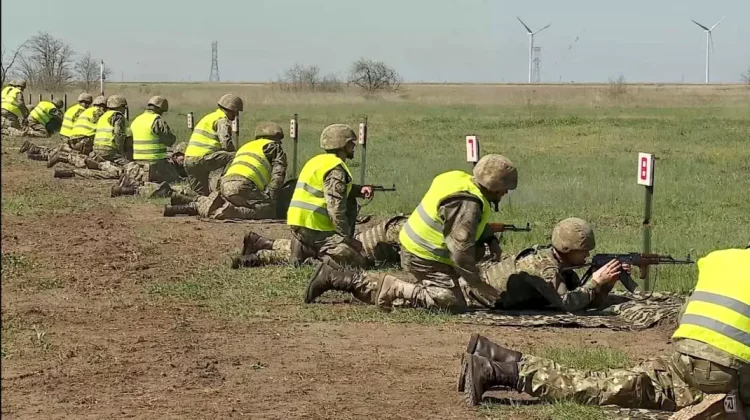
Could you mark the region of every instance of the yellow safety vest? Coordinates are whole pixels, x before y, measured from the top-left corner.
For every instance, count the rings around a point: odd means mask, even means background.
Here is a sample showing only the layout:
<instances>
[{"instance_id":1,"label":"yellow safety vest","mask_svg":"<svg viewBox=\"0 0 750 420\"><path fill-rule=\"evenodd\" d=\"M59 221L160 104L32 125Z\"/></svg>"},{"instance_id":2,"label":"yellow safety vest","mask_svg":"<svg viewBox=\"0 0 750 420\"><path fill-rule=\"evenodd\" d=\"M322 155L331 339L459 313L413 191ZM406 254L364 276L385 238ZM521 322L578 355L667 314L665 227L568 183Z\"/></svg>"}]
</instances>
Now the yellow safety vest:
<instances>
[{"instance_id":1,"label":"yellow safety vest","mask_svg":"<svg viewBox=\"0 0 750 420\"><path fill-rule=\"evenodd\" d=\"M211 153L221 150L221 144L219 140L218 135L214 128L214 124L221 118L227 118L226 112L218 108L217 110L203 117L198 123L194 129L190 138L185 154L186 157L194 157L199 158Z\"/></svg>"},{"instance_id":2,"label":"yellow safety vest","mask_svg":"<svg viewBox=\"0 0 750 420\"><path fill-rule=\"evenodd\" d=\"M158 135L154 134L152 129L154 122L161 116L152 111L148 110L143 113L134 119L131 128L133 135L133 159L136 161L153 161L167 159L167 147L160 140Z\"/></svg>"},{"instance_id":3,"label":"yellow safety vest","mask_svg":"<svg viewBox=\"0 0 750 420\"><path fill-rule=\"evenodd\" d=\"M100 119L95 116L96 112L101 109L95 106L91 106L86 109L76 118L70 137L75 138L90 137L95 135L97 122Z\"/></svg>"},{"instance_id":4,"label":"yellow safety vest","mask_svg":"<svg viewBox=\"0 0 750 420\"><path fill-rule=\"evenodd\" d=\"M312 158L304 165L298 179L290 204L287 215L287 225L298 226L318 231L329 232L336 231L328 213L324 192L324 179L326 174L339 165L343 167L352 180L351 172L343 160L333 154L321 154ZM347 185L346 195L350 193L352 187L351 180Z\"/></svg>"},{"instance_id":5,"label":"yellow safety vest","mask_svg":"<svg viewBox=\"0 0 750 420\"><path fill-rule=\"evenodd\" d=\"M110 123L109 119L119 111L109 110L99 118L97 123L94 141L94 150L100 150L107 151L111 149L117 149L114 139L114 126ZM126 127L126 133L130 131L130 127L126 119L125 121Z\"/></svg>"},{"instance_id":6,"label":"yellow safety vest","mask_svg":"<svg viewBox=\"0 0 750 420\"><path fill-rule=\"evenodd\" d=\"M37 104L35 108L30 112L29 117L33 120L45 126L52 119L51 112L54 109L56 109L55 105L51 102L47 101L42 101Z\"/></svg>"},{"instance_id":7,"label":"yellow safety vest","mask_svg":"<svg viewBox=\"0 0 750 420\"><path fill-rule=\"evenodd\" d=\"M430 187L420 203L404 225L399 235L399 240L402 247L413 254L427 260L441 262L455 267L444 241L444 222L439 214L439 206L444 199L451 195L461 192L471 193L482 201L482 217L476 232L476 240L479 239L489 219L490 211L490 204L472 180L472 176L462 171L449 171L435 177Z\"/></svg>"},{"instance_id":8,"label":"yellow safety vest","mask_svg":"<svg viewBox=\"0 0 750 420\"><path fill-rule=\"evenodd\" d=\"M12 86L7 86L2 89L2 99L4 99L5 98L7 93L14 87Z\"/></svg>"},{"instance_id":9,"label":"yellow safety vest","mask_svg":"<svg viewBox=\"0 0 750 420\"><path fill-rule=\"evenodd\" d=\"M23 118L23 114L19 106L20 105L17 100L17 95L21 93L21 90L13 86L10 86L5 88L3 92L2 99L2 108L14 114L19 118Z\"/></svg>"},{"instance_id":10,"label":"yellow safety vest","mask_svg":"<svg viewBox=\"0 0 750 420\"><path fill-rule=\"evenodd\" d=\"M72 134L74 125L76 120L87 108L86 108L79 104L75 104L67 109L64 115L60 135L67 137L70 137Z\"/></svg>"},{"instance_id":11,"label":"yellow safety vest","mask_svg":"<svg viewBox=\"0 0 750 420\"><path fill-rule=\"evenodd\" d=\"M691 339L705 343L734 356L750 364L750 249L726 249L712 252L698 261L699 278L695 289L690 298L677 330L671 339Z\"/></svg>"},{"instance_id":12,"label":"yellow safety vest","mask_svg":"<svg viewBox=\"0 0 750 420\"><path fill-rule=\"evenodd\" d=\"M264 190L270 181L272 167L270 163L263 152L263 148L274 141L266 139L258 139L249 142L242 146L237 152L229 168L225 175L240 175L250 180L257 186L260 191Z\"/></svg>"}]
</instances>

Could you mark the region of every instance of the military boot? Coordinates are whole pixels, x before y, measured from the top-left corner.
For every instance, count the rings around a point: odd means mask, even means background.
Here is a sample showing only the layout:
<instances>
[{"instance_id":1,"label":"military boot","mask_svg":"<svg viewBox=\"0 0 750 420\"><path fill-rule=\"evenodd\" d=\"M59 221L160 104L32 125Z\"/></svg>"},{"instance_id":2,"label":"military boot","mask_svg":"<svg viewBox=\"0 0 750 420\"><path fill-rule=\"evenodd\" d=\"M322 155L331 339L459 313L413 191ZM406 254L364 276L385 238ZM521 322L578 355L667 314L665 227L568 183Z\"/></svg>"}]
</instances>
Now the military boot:
<instances>
[{"instance_id":1,"label":"military boot","mask_svg":"<svg viewBox=\"0 0 750 420\"><path fill-rule=\"evenodd\" d=\"M138 191L138 187L128 187L124 186L114 185L111 189L111 197L127 196L130 195L130 196L137 195Z\"/></svg>"},{"instance_id":2,"label":"military boot","mask_svg":"<svg viewBox=\"0 0 750 420\"><path fill-rule=\"evenodd\" d=\"M196 216L199 214L197 209L194 204L190 204L180 205L167 205L165 206L163 215L166 217L171 217L177 215L183 214L192 216Z\"/></svg>"},{"instance_id":3,"label":"military boot","mask_svg":"<svg viewBox=\"0 0 750 420\"><path fill-rule=\"evenodd\" d=\"M312 274L309 279L305 294L305 303L313 303L316 298L320 296L325 292L329 290L335 290L353 293L355 288L355 277L358 273L335 269L324 262L319 262L316 266Z\"/></svg>"},{"instance_id":4,"label":"military boot","mask_svg":"<svg viewBox=\"0 0 750 420\"><path fill-rule=\"evenodd\" d=\"M496 386L505 387L515 391L517 390L519 377L518 363L514 362L494 362L486 358L472 354L466 354L464 360L466 374L465 376L464 395L466 403L470 406L480 405L484 392Z\"/></svg>"},{"instance_id":5,"label":"military boot","mask_svg":"<svg viewBox=\"0 0 750 420\"><path fill-rule=\"evenodd\" d=\"M182 194L177 193L173 193L170 198L170 204L174 206L177 205L183 205L192 203L194 200L194 198L190 196Z\"/></svg>"},{"instance_id":6,"label":"military boot","mask_svg":"<svg viewBox=\"0 0 750 420\"><path fill-rule=\"evenodd\" d=\"M76 174L72 171L74 170L62 169L54 169L54 173L53 174L54 178L73 178Z\"/></svg>"},{"instance_id":7,"label":"military boot","mask_svg":"<svg viewBox=\"0 0 750 420\"><path fill-rule=\"evenodd\" d=\"M243 246L242 255L248 255L253 254L260 250L269 250L273 249L273 240L263 237L254 232L251 231L244 236L243 242Z\"/></svg>"},{"instance_id":8,"label":"military boot","mask_svg":"<svg viewBox=\"0 0 750 420\"><path fill-rule=\"evenodd\" d=\"M467 354L472 354L484 357L494 362L512 362L516 363L520 361L522 357L522 353L508 349L490 341L487 337L482 336L478 334L473 334L470 339L466 349L465 353L462 357L461 369L458 377L457 388L458 392L463 392L466 372L465 367L466 366L463 362Z\"/></svg>"},{"instance_id":9,"label":"military boot","mask_svg":"<svg viewBox=\"0 0 750 420\"><path fill-rule=\"evenodd\" d=\"M39 153L35 153L29 152L27 154L28 159L32 160L41 161L45 161L48 159Z\"/></svg>"},{"instance_id":10,"label":"military boot","mask_svg":"<svg viewBox=\"0 0 750 420\"><path fill-rule=\"evenodd\" d=\"M64 153L57 150L50 155L48 160L47 163L47 167L50 168L61 162L64 163L69 163L69 161L68 156Z\"/></svg>"},{"instance_id":11,"label":"military boot","mask_svg":"<svg viewBox=\"0 0 750 420\"><path fill-rule=\"evenodd\" d=\"M30 141L26 140L22 145L19 150L19 153L23 153L27 152L31 148L32 144Z\"/></svg>"},{"instance_id":12,"label":"military boot","mask_svg":"<svg viewBox=\"0 0 750 420\"><path fill-rule=\"evenodd\" d=\"M98 170L100 169L100 163L93 159L89 157L85 157L87 158L84 158L84 163L87 169Z\"/></svg>"},{"instance_id":13,"label":"military boot","mask_svg":"<svg viewBox=\"0 0 750 420\"><path fill-rule=\"evenodd\" d=\"M232 266L231 264L232 269L238 269L241 267L255 267L260 265L260 262L256 254L250 254L248 255L243 255L236 257L232 257Z\"/></svg>"},{"instance_id":14,"label":"military boot","mask_svg":"<svg viewBox=\"0 0 750 420\"><path fill-rule=\"evenodd\" d=\"M149 196L152 198L163 198L170 197L172 193L173 189L172 191L170 184L166 182L162 182L159 186L156 191L155 191Z\"/></svg>"},{"instance_id":15,"label":"military boot","mask_svg":"<svg viewBox=\"0 0 750 420\"><path fill-rule=\"evenodd\" d=\"M390 275L385 275L381 280L377 291L376 304L380 307L386 309L391 308L394 301L398 299L413 302L417 291L417 285L412 283L407 282Z\"/></svg>"}]
</instances>

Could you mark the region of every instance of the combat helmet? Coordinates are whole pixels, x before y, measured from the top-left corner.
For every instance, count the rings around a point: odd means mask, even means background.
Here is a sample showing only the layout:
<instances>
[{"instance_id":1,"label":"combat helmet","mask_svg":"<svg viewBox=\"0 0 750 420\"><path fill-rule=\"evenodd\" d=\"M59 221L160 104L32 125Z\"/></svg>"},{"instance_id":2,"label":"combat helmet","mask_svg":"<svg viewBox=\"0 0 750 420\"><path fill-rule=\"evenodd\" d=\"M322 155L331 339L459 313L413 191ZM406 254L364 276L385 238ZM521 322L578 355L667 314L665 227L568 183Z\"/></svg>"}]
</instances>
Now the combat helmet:
<instances>
[{"instance_id":1,"label":"combat helmet","mask_svg":"<svg viewBox=\"0 0 750 420\"><path fill-rule=\"evenodd\" d=\"M108 98L105 96L101 95L94 98L94 99L92 103L93 106L106 106Z\"/></svg>"},{"instance_id":2,"label":"combat helmet","mask_svg":"<svg viewBox=\"0 0 750 420\"><path fill-rule=\"evenodd\" d=\"M59 99L54 99L52 102L55 106L57 109L61 109L64 107L64 103L63 100Z\"/></svg>"},{"instance_id":3,"label":"combat helmet","mask_svg":"<svg viewBox=\"0 0 750 420\"><path fill-rule=\"evenodd\" d=\"M78 102L92 103L93 99L92 95L86 92L80 93L77 99Z\"/></svg>"},{"instance_id":4,"label":"combat helmet","mask_svg":"<svg viewBox=\"0 0 750 420\"><path fill-rule=\"evenodd\" d=\"M236 95L230 93L224 95L218 100L217 105L234 112L239 112L243 111L243 100Z\"/></svg>"},{"instance_id":5,"label":"combat helmet","mask_svg":"<svg viewBox=\"0 0 750 420\"><path fill-rule=\"evenodd\" d=\"M169 108L169 104L167 99L163 97L157 95L150 98L147 104L147 105L151 105L157 107L163 111L163 112L167 112Z\"/></svg>"},{"instance_id":6,"label":"combat helmet","mask_svg":"<svg viewBox=\"0 0 750 420\"><path fill-rule=\"evenodd\" d=\"M263 138L275 140L279 141L284 138L284 132L281 126L273 122L261 122L256 126L255 131L255 139Z\"/></svg>"},{"instance_id":7,"label":"combat helmet","mask_svg":"<svg viewBox=\"0 0 750 420\"><path fill-rule=\"evenodd\" d=\"M474 178L479 185L492 192L507 191L516 189L518 180L518 174L515 166L507 157L497 154L488 154L481 158L474 167L473 172Z\"/></svg>"},{"instance_id":8,"label":"combat helmet","mask_svg":"<svg viewBox=\"0 0 750 420\"><path fill-rule=\"evenodd\" d=\"M590 251L595 248L595 238L593 230L589 223L582 219L573 217L562 220L554 227L552 234L552 245L558 252L567 253L573 251Z\"/></svg>"},{"instance_id":9,"label":"combat helmet","mask_svg":"<svg viewBox=\"0 0 750 420\"><path fill-rule=\"evenodd\" d=\"M111 95L107 100L107 107L111 109L115 109L121 107L127 107L127 102L125 97L121 95L115 94L117 95Z\"/></svg>"},{"instance_id":10,"label":"combat helmet","mask_svg":"<svg viewBox=\"0 0 750 420\"><path fill-rule=\"evenodd\" d=\"M24 90L27 86L27 82L24 80L15 80L10 83L11 86L14 86L22 90Z\"/></svg>"},{"instance_id":11,"label":"combat helmet","mask_svg":"<svg viewBox=\"0 0 750 420\"><path fill-rule=\"evenodd\" d=\"M325 150L335 150L344 148L346 144L352 141L356 141L357 137L352 128L344 124L333 124L324 128L321 134L320 141L320 147Z\"/></svg>"}]
</instances>

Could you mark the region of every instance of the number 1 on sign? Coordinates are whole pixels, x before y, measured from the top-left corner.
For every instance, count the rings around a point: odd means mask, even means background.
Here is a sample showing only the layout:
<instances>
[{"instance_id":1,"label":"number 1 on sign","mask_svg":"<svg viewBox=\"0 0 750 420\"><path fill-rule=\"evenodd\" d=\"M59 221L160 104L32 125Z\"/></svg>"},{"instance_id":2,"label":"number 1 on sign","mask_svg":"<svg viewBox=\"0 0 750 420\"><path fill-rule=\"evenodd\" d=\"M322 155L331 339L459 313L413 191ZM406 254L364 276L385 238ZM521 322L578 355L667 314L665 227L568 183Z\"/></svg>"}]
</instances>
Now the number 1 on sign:
<instances>
[{"instance_id":1,"label":"number 1 on sign","mask_svg":"<svg viewBox=\"0 0 750 420\"><path fill-rule=\"evenodd\" d=\"M478 160L479 151L479 147L478 140L476 135L470 135L466 137L466 151L467 155L466 160L471 163L476 163L479 159Z\"/></svg>"}]
</instances>

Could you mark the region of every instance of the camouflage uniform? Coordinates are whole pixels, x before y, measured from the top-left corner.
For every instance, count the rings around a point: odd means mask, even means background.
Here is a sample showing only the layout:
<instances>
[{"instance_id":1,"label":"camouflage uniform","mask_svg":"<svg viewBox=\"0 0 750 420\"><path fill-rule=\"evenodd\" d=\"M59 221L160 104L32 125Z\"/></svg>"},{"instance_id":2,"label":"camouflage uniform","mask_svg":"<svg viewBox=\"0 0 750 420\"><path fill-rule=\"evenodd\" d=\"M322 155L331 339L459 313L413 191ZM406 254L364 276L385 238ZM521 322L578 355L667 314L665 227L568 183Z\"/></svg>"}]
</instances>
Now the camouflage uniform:
<instances>
[{"instance_id":1,"label":"camouflage uniform","mask_svg":"<svg viewBox=\"0 0 750 420\"><path fill-rule=\"evenodd\" d=\"M333 232L325 232L292 225L292 257L298 264L309 258L322 258L327 257L339 264L355 267L367 267L367 262L363 254L354 249L351 244L351 239L354 235L357 213L356 195L361 190L361 186L352 184L350 196L346 196L347 184L351 183L351 178L342 167L338 166L327 173L324 179L324 194L328 214L335 229Z\"/></svg>"},{"instance_id":2,"label":"camouflage uniform","mask_svg":"<svg viewBox=\"0 0 750 420\"><path fill-rule=\"evenodd\" d=\"M23 91L16 93L15 103L22 113L23 118L21 119L15 114L5 109L0 109L0 117L1 121L2 135L8 135L21 136L17 133L7 129L13 128L21 131L23 123L24 124L29 113L27 106L26 108Z\"/></svg>"},{"instance_id":3,"label":"camouflage uniform","mask_svg":"<svg viewBox=\"0 0 750 420\"><path fill-rule=\"evenodd\" d=\"M185 158L185 168L188 178L188 183L193 191L200 195L207 196L210 192L218 190L219 181L225 168L233 160L235 153L235 147L232 141L231 122L228 118L221 118L216 123L215 130L222 148L222 150L210 153L199 158L189 157Z\"/></svg>"},{"instance_id":4,"label":"camouflage uniform","mask_svg":"<svg viewBox=\"0 0 750 420\"><path fill-rule=\"evenodd\" d=\"M501 309L539 309L550 306L565 312L573 312L603 304L613 285L598 285L591 281L580 287L580 280L574 271L566 269L557 252L551 245L545 246L537 245L520 252L514 257L505 258L500 262L488 263L482 267L482 280L494 288L499 294L494 307Z\"/></svg>"},{"instance_id":5,"label":"camouflage uniform","mask_svg":"<svg viewBox=\"0 0 750 420\"><path fill-rule=\"evenodd\" d=\"M172 162L167 159L163 159L149 162L145 161L140 162L148 165L148 178L145 182L154 182L158 183L165 182L172 183L180 180L180 175ZM151 129L152 133L158 136L159 142L163 144L167 147L171 147L175 144L176 138L164 118L156 118L153 123Z\"/></svg>"},{"instance_id":6,"label":"camouflage uniform","mask_svg":"<svg viewBox=\"0 0 750 420\"><path fill-rule=\"evenodd\" d=\"M240 219L270 219L276 217L276 200L278 192L284 183L287 165L287 158L280 142L272 142L263 147L263 152L266 158L272 165L271 178L269 183L264 191L260 191L252 181L240 175L226 175L221 178L220 192L225 201L235 208L232 212L241 215Z\"/></svg>"},{"instance_id":7,"label":"camouflage uniform","mask_svg":"<svg viewBox=\"0 0 750 420\"><path fill-rule=\"evenodd\" d=\"M128 140L129 134L126 125L127 122L124 114L120 112L115 112L110 118L109 122L113 128L113 141L116 147L115 149L107 148L101 148L97 149L94 145L94 153L97 158L111 162L116 165L122 166L128 163L126 148L126 144Z\"/></svg>"},{"instance_id":8,"label":"camouflage uniform","mask_svg":"<svg viewBox=\"0 0 750 420\"><path fill-rule=\"evenodd\" d=\"M387 264L398 264L400 260L399 251L399 234L407 219L405 215L398 215L381 222L354 236L364 245L362 253L366 261L366 267L373 268ZM273 239L273 248L260 250L255 253L261 265L285 264L290 262L291 254L291 240L285 239Z\"/></svg>"},{"instance_id":9,"label":"camouflage uniform","mask_svg":"<svg viewBox=\"0 0 750 420\"><path fill-rule=\"evenodd\" d=\"M88 155L93 151L94 135L89 136L79 137L73 137L68 140L68 144L72 150L84 155ZM96 109L93 114L93 121L94 125L99 119L106 111L106 107L95 106Z\"/></svg>"},{"instance_id":10,"label":"camouflage uniform","mask_svg":"<svg viewBox=\"0 0 750 420\"><path fill-rule=\"evenodd\" d=\"M3 127L3 135L22 137L48 138L53 133L59 131L62 125L62 114L60 110L54 107L50 112L51 120L45 125L27 116L25 127L17 128L11 126L7 127Z\"/></svg>"},{"instance_id":11,"label":"camouflage uniform","mask_svg":"<svg viewBox=\"0 0 750 420\"><path fill-rule=\"evenodd\" d=\"M415 278L416 282L402 280L394 276L377 273L360 272L354 273L331 273L329 269L318 267L309 282L306 301L310 302L323 291L332 289L351 292L358 300L383 307L402 306L463 312L467 309L466 294L487 306L497 294L491 287L482 281L477 263L477 231L483 216L483 205L478 197L468 192L458 192L449 195L441 200L437 208L437 214L443 222L443 240L453 265L420 257L402 248L400 265ZM517 173L511 162L500 155L487 155L475 166L474 183L490 185L488 195L507 187L505 191L516 188ZM478 238L481 242L489 235L495 236L488 226ZM463 279L465 287L458 280Z\"/></svg>"}]
</instances>

